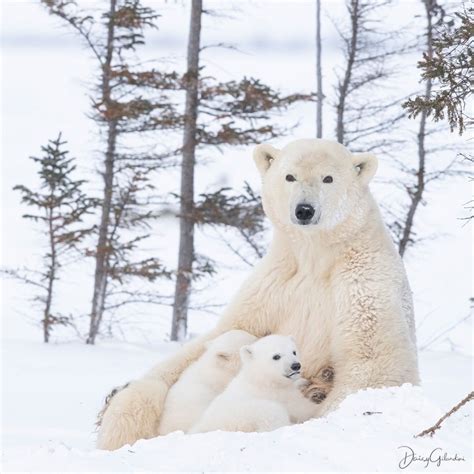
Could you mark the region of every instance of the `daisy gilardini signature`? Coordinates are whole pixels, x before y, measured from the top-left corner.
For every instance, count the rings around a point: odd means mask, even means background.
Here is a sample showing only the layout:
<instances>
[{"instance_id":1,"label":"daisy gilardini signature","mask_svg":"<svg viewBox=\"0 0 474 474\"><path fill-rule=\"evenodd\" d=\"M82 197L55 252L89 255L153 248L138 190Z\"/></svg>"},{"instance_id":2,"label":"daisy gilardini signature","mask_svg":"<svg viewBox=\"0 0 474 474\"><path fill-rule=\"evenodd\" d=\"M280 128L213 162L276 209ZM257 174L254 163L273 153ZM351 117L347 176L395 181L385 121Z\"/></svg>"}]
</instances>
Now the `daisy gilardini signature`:
<instances>
[{"instance_id":1,"label":"daisy gilardini signature","mask_svg":"<svg viewBox=\"0 0 474 474\"><path fill-rule=\"evenodd\" d=\"M399 465L399 469L405 469L413 463L422 463L426 469L431 464L435 464L437 467L441 467L442 463L447 462L465 462L465 459L457 454L449 454L438 447L434 449L429 453L425 454L418 454L410 446L399 446L398 449L402 451L402 456Z\"/></svg>"}]
</instances>

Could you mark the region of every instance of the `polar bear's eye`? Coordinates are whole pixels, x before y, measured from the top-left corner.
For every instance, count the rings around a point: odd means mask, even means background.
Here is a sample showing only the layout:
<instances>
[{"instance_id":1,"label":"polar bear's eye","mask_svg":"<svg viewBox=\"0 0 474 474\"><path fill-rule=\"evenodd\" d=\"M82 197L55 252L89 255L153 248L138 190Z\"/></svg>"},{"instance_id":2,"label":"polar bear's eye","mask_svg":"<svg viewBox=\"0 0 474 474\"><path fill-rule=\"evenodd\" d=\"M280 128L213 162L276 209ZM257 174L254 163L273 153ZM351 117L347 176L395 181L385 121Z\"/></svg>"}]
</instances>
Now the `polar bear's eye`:
<instances>
[{"instance_id":1,"label":"polar bear's eye","mask_svg":"<svg viewBox=\"0 0 474 474\"><path fill-rule=\"evenodd\" d=\"M292 182L296 181L296 179L293 175L289 174L287 174L285 179L287 180L285 181Z\"/></svg>"},{"instance_id":2,"label":"polar bear's eye","mask_svg":"<svg viewBox=\"0 0 474 474\"><path fill-rule=\"evenodd\" d=\"M277 354L273 356L273 360L278 360L282 357L278 354Z\"/></svg>"},{"instance_id":3,"label":"polar bear's eye","mask_svg":"<svg viewBox=\"0 0 474 474\"><path fill-rule=\"evenodd\" d=\"M297 356L296 355L296 351L293 351L293 355Z\"/></svg>"},{"instance_id":4,"label":"polar bear's eye","mask_svg":"<svg viewBox=\"0 0 474 474\"><path fill-rule=\"evenodd\" d=\"M331 176L326 176L325 178L324 176L323 183L332 183L333 181L333 177Z\"/></svg>"}]
</instances>

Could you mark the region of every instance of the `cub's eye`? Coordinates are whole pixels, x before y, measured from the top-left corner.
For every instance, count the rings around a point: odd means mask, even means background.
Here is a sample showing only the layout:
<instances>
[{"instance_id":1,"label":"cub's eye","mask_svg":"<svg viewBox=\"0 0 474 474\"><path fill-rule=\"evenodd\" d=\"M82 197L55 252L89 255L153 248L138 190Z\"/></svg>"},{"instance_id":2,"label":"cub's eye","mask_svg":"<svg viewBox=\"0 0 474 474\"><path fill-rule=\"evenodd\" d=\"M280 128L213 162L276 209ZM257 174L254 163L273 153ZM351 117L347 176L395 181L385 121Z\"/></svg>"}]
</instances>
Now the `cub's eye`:
<instances>
[{"instance_id":1,"label":"cub's eye","mask_svg":"<svg viewBox=\"0 0 474 474\"><path fill-rule=\"evenodd\" d=\"M332 183L333 181L333 177L331 176L326 176L325 178L324 176L323 183Z\"/></svg>"},{"instance_id":2,"label":"cub's eye","mask_svg":"<svg viewBox=\"0 0 474 474\"><path fill-rule=\"evenodd\" d=\"M293 355L297 356L296 355L296 351L293 351Z\"/></svg>"},{"instance_id":3,"label":"cub's eye","mask_svg":"<svg viewBox=\"0 0 474 474\"><path fill-rule=\"evenodd\" d=\"M278 354L277 354L273 356L273 360L278 360L282 357Z\"/></svg>"},{"instance_id":4,"label":"cub's eye","mask_svg":"<svg viewBox=\"0 0 474 474\"><path fill-rule=\"evenodd\" d=\"M286 176L286 181L291 182L297 181L296 180L296 179L293 175L289 174L287 175Z\"/></svg>"}]
</instances>

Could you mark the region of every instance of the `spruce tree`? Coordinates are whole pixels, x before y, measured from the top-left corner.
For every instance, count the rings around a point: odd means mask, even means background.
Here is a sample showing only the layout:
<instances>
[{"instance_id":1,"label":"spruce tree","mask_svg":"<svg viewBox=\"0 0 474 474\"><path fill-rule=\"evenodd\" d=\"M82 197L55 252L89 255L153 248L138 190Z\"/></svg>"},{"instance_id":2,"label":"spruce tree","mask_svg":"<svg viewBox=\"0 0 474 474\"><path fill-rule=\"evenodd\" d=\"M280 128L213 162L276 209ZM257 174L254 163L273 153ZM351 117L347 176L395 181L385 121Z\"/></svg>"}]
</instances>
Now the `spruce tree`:
<instances>
[{"instance_id":1,"label":"spruce tree","mask_svg":"<svg viewBox=\"0 0 474 474\"><path fill-rule=\"evenodd\" d=\"M42 322L44 342L49 342L52 329L56 325L66 325L70 323L70 317L61 315L54 310L55 296L55 285L59 277L60 270L66 263L71 253L79 250L78 246L83 241L84 237L93 231L92 227L85 226L83 220L94 208L96 201L88 197L82 189L85 181L80 179L75 179L76 167L74 158L70 157L65 147L66 143L59 134L55 140L50 140L48 144L42 147L43 154L39 157L30 157L39 167L38 173L40 180L40 186L36 189L31 189L24 185L18 185L13 188L21 193L21 201L32 210L22 216L37 223L41 226L47 243L47 250L43 256L43 267L39 272L12 270L7 273L41 289L41 293L38 298L42 305Z\"/></svg>"}]
</instances>

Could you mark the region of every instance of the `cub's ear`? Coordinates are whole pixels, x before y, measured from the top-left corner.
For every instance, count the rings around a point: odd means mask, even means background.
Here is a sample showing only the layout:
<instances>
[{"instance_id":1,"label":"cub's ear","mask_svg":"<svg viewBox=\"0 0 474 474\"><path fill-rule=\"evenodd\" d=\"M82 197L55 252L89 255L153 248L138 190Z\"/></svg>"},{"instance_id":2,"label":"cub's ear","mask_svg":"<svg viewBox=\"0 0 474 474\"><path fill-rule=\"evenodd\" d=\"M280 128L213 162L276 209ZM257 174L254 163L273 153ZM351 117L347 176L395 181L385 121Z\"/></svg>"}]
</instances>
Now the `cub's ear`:
<instances>
[{"instance_id":1,"label":"cub's ear","mask_svg":"<svg viewBox=\"0 0 474 474\"><path fill-rule=\"evenodd\" d=\"M231 354L226 352L218 352L216 355L218 359L218 360L223 361L229 361L231 358Z\"/></svg>"},{"instance_id":2,"label":"cub's ear","mask_svg":"<svg viewBox=\"0 0 474 474\"><path fill-rule=\"evenodd\" d=\"M270 167L273 161L278 158L281 151L270 145L266 144L262 144L257 146L256 146L253 153L253 157L257 167L262 177Z\"/></svg>"},{"instance_id":3,"label":"cub's ear","mask_svg":"<svg viewBox=\"0 0 474 474\"><path fill-rule=\"evenodd\" d=\"M364 184L368 184L371 180L375 174L378 166L378 161L375 155L368 153L363 153L361 154L353 155L353 164L356 170L360 182Z\"/></svg>"},{"instance_id":4,"label":"cub's ear","mask_svg":"<svg viewBox=\"0 0 474 474\"><path fill-rule=\"evenodd\" d=\"M247 345L246 346L242 346L240 349L240 357L242 361L242 362L246 362L252 358L253 356L253 354L251 346Z\"/></svg>"}]
</instances>

